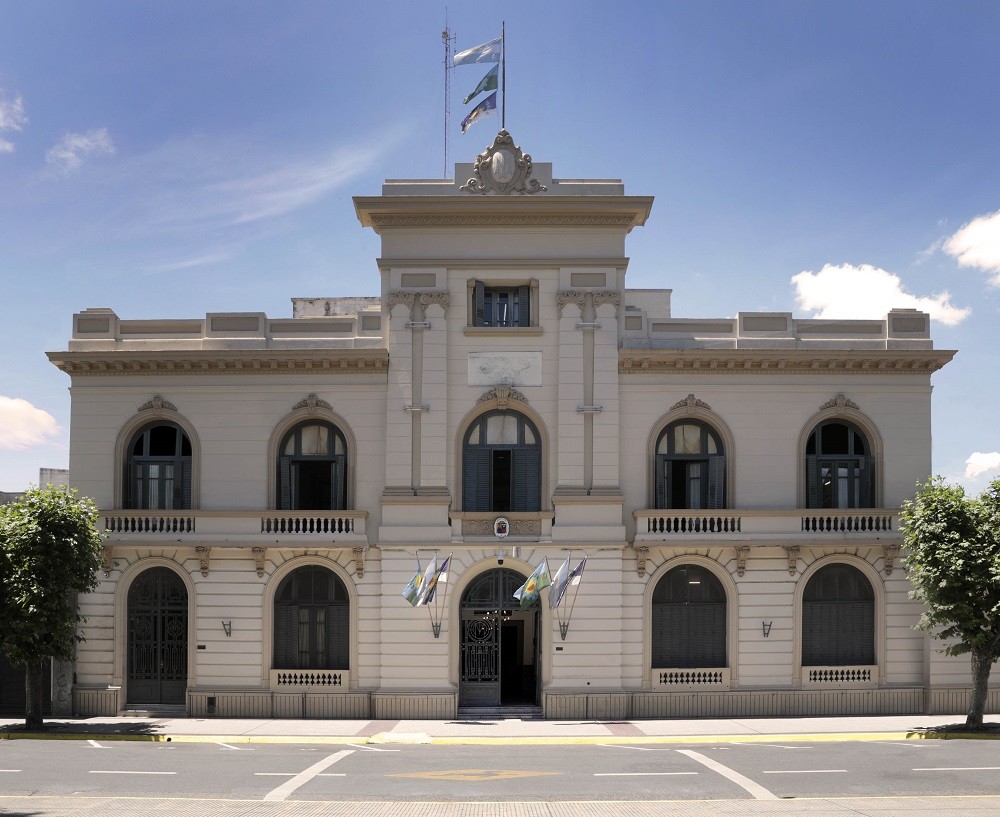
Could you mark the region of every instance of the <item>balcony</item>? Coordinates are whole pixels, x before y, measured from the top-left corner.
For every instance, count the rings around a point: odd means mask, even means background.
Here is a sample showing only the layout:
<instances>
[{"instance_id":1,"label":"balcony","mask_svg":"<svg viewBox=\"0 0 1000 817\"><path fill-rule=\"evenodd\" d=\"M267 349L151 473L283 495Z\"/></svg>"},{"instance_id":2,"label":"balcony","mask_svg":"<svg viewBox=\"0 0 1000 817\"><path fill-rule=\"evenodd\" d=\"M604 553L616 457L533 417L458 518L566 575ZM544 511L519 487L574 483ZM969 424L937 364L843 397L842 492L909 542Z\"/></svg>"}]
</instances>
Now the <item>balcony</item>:
<instances>
[{"instance_id":1,"label":"balcony","mask_svg":"<svg viewBox=\"0 0 1000 817\"><path fill-rule=\"evenodd\" d=\"M646 545L663 542L692 544L751 543L758 540L762 542L806 544L816 543L847 542L870 544L901 543L898 509L751 509L673 510L640 509L633 512L636 523L635 541Z\"/></svg>"},{"instance_id":2,"label":"balcony","mask_svg":"<svg viewBox=\"0 0 1000 817\"><path fill-rule=\"evenodd\" d=\"M174 511L134 510L107 510L100 512L109 545L135 545L161 543L175 543L195 545L230 544L242 546L278 547L327 546L333 545L358 546L367 544L366 523L368 512L357 510L319 511L294 511L196 510Z\"/></svg>"}]
</instances>

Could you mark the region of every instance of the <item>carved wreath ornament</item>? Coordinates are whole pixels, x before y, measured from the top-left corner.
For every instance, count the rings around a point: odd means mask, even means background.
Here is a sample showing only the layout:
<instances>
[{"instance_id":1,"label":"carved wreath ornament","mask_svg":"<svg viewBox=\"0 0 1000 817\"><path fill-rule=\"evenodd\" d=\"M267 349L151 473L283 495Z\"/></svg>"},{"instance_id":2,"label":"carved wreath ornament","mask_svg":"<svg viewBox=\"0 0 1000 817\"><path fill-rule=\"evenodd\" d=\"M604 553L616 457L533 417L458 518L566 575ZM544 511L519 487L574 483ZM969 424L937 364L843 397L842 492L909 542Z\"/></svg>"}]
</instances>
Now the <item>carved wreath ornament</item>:
<instances>
[{"instance_id":1,"label":"carved wreath ornament","mask_svg":"<svg viewBox=\"0 0 1000 817\"><path fill-rule=\"evenodd\" d=\"M532 160L530 155L523 153L506 130L500 130L492 146L477 156L473 169L474 176L459 188L465 192L484 195L491 193L500 195L521 194L533 194L546 191L547 187L532 177Z\"/></svg>"}]
</instances>

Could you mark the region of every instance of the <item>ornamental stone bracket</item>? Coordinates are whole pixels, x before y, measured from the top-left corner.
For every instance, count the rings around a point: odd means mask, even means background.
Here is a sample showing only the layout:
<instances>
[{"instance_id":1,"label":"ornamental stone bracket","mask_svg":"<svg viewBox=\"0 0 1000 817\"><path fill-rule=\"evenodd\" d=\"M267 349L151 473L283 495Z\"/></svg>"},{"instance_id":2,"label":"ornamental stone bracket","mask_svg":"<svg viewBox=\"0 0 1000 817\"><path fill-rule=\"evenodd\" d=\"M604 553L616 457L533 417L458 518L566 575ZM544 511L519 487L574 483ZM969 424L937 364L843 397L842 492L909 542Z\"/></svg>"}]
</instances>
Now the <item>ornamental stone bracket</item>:
<instances>
[{"instance_id":1,"label":"ornamental stone bracket","mask_svg":"<svg viewBox=\"0 0 1000 817\"><path fill-rule=\"evenodd\" d=\"M513 400L528 405L528 400L525 395L513 387L506 385L497 385L484 393L477 400L477 405L494 400L496 401L500 410L504 411L508 409L509 401Z\"/></svg>"},{"instance_id":2,"label":"ornamental stone bracket","mask_svg":"<svg viewBox=\"0 0 1000 817\"><path fill-rule=\"evenodd\" d=\"M788 545L784 546L784 549L786 551L789 575L791 576L795 576L797 571L797 563L800 553L800 547L796 545Z\"/></svg>"},{"instance_id":3,"label":"ornamental stone bracket","mask_svg":"<svg viewBox=\"0 0 1000 817\"><path fill-rule=\"evenodd\" d=\"M105 578L109 578L112 570L119 566L119 562L113 559L113 550L111 546L104 545L101 549L100 560Z\"/></svg>"},{"instance_id":4,"label":"ornamental stone bracket","mask_svg":"<svg viewBox=\"0 0 1000 817\"><path fill-rule=\"evenodd\" d=\"M594 291L592 294L595 307L605 304L610 304L616 307L621 306L622 293L617 290L604 290L600 291Z\"/></svg>"},{"instance_id":5,"label":"ornamental stone bracket","mask_svg":"<svg viewBox=\"0 0 1000 817\"><path fill-rule=\"evenodd\" d=\"M895 561L899 554L900 550L900 546L896 544L887 544L882 544L884 567L883 565L883 574L890 577L895 567Z\"/></svg>"},{"instance_id":6,"label":"ornamental stone bracket","mask_svg":"<svg viewBox=\"0 0 1000 817\"><path fill-rule=\"evenodd\" d=\"M390 311L397 305L403 304L411 308L414 304L418 293L411 291L395 291L387 293L386 300L387 307Z\"/></svg>"},{"instance_id":7,"label":"ornamental stone bracket","mask_svg":"<svg viewBox=\"0 0 1000 817\"><path fill-rule=\"evenodd\" d=\"M820 406L818 410L822 411L835 408L838 415L843 415L846 409L860 410L859 406L853 401L847 398L843 393L839 393L833 398Z\"/></svg>"},{"instance_id":8,"label":"ornamental stone bracket","mask_svg":"<svg viewBox=\"0 0 1000 817\"><path fill-rule=\"evenodd\" d=\"M689 414L693 414L696 408L702 408L711 411L711 406L705 402L695 397L694 394L690 394L684 399L680 400L670 407L670 411L686 408Z\"/></svg>"},{"instance_id":9,"label":"ornamental stone bracket","mask_svg":"<svg viewBox=\"0 0 1000 817\"><path fill-rule=\"evenodd\" d=\"M564 306L571 303L576 304L582 315L586 302L586 291L582 290L560 290L557 295L557 304L561 315Z\"/></svg>"},{"instance_id":10,"label":"ornamental stone bracket","mask_svg":"<svg viewBox=\"0 0 1000 817\"><path fill-rule=\"evenodd\" d=\"M546 191L547 187L532 177L533 171L532 158L515 145L512 136L503 128L497 135L492 146L477 156L473 168L474 175L459 189L470 194L529 195Z\"/></svg>"},{"instance_id":11,"label":"ornamental stone bracket","mask_svg":"<svg viewBox=\"0 0 1000 817\"><path fill-rule=\"evenodd\" d=\"M358 579L362 579L364 576L364 559L365 547L360 546L352 548L353 557L355 565L355 574Z\"/></svg>"},{"instance_id":12,"label":"ornamental stone bracket","mask_svg":"<svg viewBox=\"0 0 1000 817\"><path fill-rule=\"evenodd\" d=\"M315 414L320 409L332 411L332 405L328 402L319 398L316 394L310 394L305 398L298 402L292 407L292 411L296 411L306 409L311 414Z\"/></svg>"},{"instance_id":13,"label":"ornamental stone bracket","mask_svg":"<svg viewBox=\"0 0 1000 817\"><path fill-rule=\"evenodd\" d=\"M177 412L176 406L172 403L166 400L161 395L157 394L148 401L138 407L137 412L152 412L158 414L162 414L165 412Z\"/></svg>"},{"instance_id":14,"label":"ornamental stone bracket","mask_svg":"<svg viewBox=\"0 0 1000 817\"><path fill-rule=\"evenodd\" d=\"M433 304L440 305L445 311L450 303L450 293L442 291L429 291L427 292L421 292L419 296L422 306L426 307Z\"/></svg>"},{"instance_id":15,"label":"ornamental stone bracket","mask_svg":"<svg viewBox=\"0 0 1000 817\"><path fill-rule=\"evenodd\" d=\"M636 553L637 565L637 576L642 577L646 576L646 565L649 554L649 548L646 546L635 546L634 549Z\"/></svg>"},{"instance_id":16,"label":"ornamental stone bracket","mask_svg":"<svg viewBox=\"0 0 1000 817\"><path fill-rule=\"evenodd\" d=\"M737 562L737 574L739 577L743 577L746 571L747 561L750 554L751 548L749 545L740 545L735 547Z\"/></svg>"},{"instance_id":17,"label":"ornamental stone bracket","mask_svg":"<svg viewBox=\"0 0 1000 817\"><path fill-rule=\"evenodd\" d=\"M258 578L262 578L264 576L265 568L265 560L267 551L266 547L257 546L252 548L252 553Z\"/></svg>"},{"instance_id":18,"label":"ornamental stone bracket","mask_svg":"<svg viewBox=\"0 0 1000 817\"><path fill-rule=\"evenodd\" d=\"M202 577L207 577L209 574L209 563L211 550L211 546L197 546L195 550L200 563L200 569Z\"/></svg>"}]
</instances>

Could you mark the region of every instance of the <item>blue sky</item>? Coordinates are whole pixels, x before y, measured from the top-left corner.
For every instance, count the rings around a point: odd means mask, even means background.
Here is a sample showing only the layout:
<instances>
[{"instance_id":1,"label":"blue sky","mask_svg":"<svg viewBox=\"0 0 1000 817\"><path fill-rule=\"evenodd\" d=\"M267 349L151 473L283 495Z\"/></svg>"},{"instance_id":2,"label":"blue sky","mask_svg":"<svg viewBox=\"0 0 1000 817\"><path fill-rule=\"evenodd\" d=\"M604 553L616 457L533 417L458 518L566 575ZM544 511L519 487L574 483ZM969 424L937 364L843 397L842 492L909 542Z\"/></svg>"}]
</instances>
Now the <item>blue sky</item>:
<instances>
[{"instance_id":1,"label":"blue sky","mask_svg":"<svg viewBox=\"0 0 1000 817\"><path fill-rule=\"evenodd\" d=\"M656 196L651 221L630 236L628 287L671 287L676 317L727 316L742 310L790 310L803 317L880 317L891 306L916 306L932 312L935 344L960 353L935 379L933 470L976 491L1000 473L1000 366L1000 112L995 85L1000 72L1000 3L909 0L608 2L508 2L501 5L453 1L446 10L460 50L495 37L504 16L507 30L507 128L536 161L552 161L556 177L621 177L629 193ZM212 311L259 311L286 317L292 296L378 294L377 236L359 227L350 196L377 194L383 178L443 176L443 2L182 0L163 3L0 0L0 388L0 490L21 490L44 467L66 467L69 412L68 378L46 362L44 351L65 349L74 311L109 306L125 319L198 317ZM493 140L499 121L486 118L461 135L462 101L486 70L460 66L452 75L451 161L468 161Z\"/></svg>"}]
</instances>

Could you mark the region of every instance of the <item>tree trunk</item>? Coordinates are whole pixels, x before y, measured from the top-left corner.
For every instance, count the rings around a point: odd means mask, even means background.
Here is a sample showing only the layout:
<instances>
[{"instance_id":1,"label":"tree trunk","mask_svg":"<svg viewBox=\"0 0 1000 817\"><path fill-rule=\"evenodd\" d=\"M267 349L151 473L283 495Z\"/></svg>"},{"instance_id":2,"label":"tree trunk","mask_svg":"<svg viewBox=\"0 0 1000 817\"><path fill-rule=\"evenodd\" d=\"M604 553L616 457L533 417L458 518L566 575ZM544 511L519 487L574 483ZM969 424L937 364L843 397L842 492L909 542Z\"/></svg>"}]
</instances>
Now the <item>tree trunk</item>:
<instances>
[{"instance_id":1,"label":"tree trunk","mask_svg":"<svg viewBox=\"0 0 1000 817\"><path fill-rule=\"evenodd\" d=\"M45 664L44 660L30 661L25 665L25 729L35 731L39 730L43 727L42 706L42 694L43 686L42 675Z\"/></svg>"},{"instance_id":2,"label":"tree trunk","mask_svg":"<svg viewBox=\"0 0 1000 817\"><path fill-rule=\"evenodd\" d=\"M992 650L987 649L973 650L971 654L971 663L973 687L971 700L966 722L966 726L981 727L983 723L984 712L988 689L988 682L993 660Z\"/></svg>"}]
</instances>

